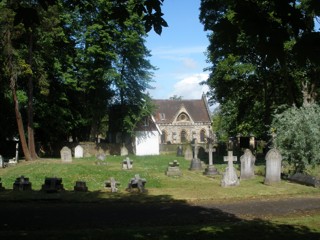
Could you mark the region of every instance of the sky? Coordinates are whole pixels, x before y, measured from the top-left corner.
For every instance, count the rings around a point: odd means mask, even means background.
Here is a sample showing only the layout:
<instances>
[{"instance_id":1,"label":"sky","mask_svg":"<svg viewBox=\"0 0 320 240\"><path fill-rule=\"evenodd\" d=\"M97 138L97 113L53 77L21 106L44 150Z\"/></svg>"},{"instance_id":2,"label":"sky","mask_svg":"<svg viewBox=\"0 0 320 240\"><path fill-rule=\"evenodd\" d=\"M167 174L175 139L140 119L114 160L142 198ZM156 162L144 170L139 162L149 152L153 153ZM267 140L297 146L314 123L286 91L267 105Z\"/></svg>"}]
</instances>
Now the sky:
<instances>
[{"instance_id":1,"label":"sky","mask_svg":"<svg viewBox=\"0 0 320 240\"><path fill-rule=\"evenodd\" d=\"M158 68L154 73L152 86L155 88L148 91L153 99L168 99L175 95L184 99L200 99L203 93L208 92L208 87L204 85L199 85L199 82L207 79L208 73L203 70L209 66L206 60L205 51L209 44L207 34L203 29L203 25L199 22L200 6L200 0L164 0L162 7L163 16L170 27L163 28L161 36L159 36L152 30L146 40L146 46L151 52L152 57L149 59L152 65Z\"/></svg>"}]
</instances>

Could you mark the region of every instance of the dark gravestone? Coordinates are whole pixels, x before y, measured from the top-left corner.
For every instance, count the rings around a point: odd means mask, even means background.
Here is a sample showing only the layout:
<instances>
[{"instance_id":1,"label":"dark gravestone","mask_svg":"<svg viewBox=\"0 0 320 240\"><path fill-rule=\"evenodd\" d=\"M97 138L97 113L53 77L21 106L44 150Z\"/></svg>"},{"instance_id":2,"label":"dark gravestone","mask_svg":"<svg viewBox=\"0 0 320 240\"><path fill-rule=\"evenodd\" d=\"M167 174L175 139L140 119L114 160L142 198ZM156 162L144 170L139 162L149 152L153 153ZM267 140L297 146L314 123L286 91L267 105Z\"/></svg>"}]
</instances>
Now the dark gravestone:
<instances>
[{"instance_id":1,"label":"dark gravestone","mask_svg":"<svg viewBox=\"0 0 320 240\"><path fill-rule=\"evenodd\" d=\"M0 177L0 191L4 191L6 189L2 186L2 182Z\"/></svg>"},{"instance_id":2,"label":"dark gravestone","mask_svg":"<svg viewBox=\"0 0 320 240\"><path fill-rule=\"evenodd\" d=\"M175 154L179 157L182 157L183 155L183 148L180 144L177 148L177 154Z\"/></svg>"},{"instance_id":3,"label":"dark gravestone","mask_svg":"<svg viewBox=\"0 0 320 240\"><path fill-rule=\"evenodd\" d=\"M30 181L28 180L30 179L23 176L20 177L16 178L16 179L13 185L13 190L16 191L27 191L32 190L31 185L32 185Z\"/></svg>"},{"instance_id":4,"label":"dark gravestone","mask_svg":"<svg viewBox=\"0 0 320 240\"><path fill-rule=\"evenodd\" d=\"M62 178L55 178L57 177L50 178L46 177L45 179L45 183L42 186L41 190L46 192L49 193L56 193L56 192L64 190L62 182Z\"/></svg>"},{"instance_id":5,"label":"dark gravestone","mask_svg":"<svg viewBox=\"0 0 320 240\"><path fill-rule=\"evenodd\" d=\"M314 186L312 187L320 188L320 179L318 179L315 177L301 173L295 173L295 174L291 176L288 178L290 181L302 184L309 186Z\"/></svg>"},{"instance_id":6,"label":"dark gravestone","mask_svg":"<svg viewBox=\"0 0 320 240\"><path fill-rule=\"evenodd\" d=\"M142 178L140 178L139 174L136 174L134 178L131 178L128 184L128 186L127 191L132 192L134 188L135 189L138 189L139 192L143 192L147 191L145 189L146 179Z\"/></svg>"},{"instance_id":7,"label":"dark gravestone","mask_svg":"<svg viewBox=\"0 0 320 240\"><path fill-rule=\"evenodd\" d=\"M74 191L79 192L86 192L88 191L88 187L86 186L86 182L84 181L76 181L76 183L74 187Z\"/></svg>"}]
</instances>

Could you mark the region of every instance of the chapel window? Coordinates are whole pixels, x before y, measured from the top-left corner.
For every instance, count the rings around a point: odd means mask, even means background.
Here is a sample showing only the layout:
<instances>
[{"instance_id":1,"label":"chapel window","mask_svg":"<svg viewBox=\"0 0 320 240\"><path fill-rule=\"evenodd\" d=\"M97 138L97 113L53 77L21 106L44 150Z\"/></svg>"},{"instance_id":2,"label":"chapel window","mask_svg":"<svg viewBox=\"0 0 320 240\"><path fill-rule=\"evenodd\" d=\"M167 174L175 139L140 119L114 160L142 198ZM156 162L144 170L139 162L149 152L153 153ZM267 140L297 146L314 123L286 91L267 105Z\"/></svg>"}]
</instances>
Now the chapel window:
<instances>
[{"instance_id":1,"label":"chapel window","mask_svg":"<svg viewBox=\"0 0 320 240\"><path fill-rule=\"evenodd\" d=\"M166 143L167 139L167 135L166 131L163 130L162 132L161 139L161 143Z\"/></svg>"},{"instance_id":2,"label":"chapel window","mask_svg":"<svg viewBox=\"0 0 320 240\"><path fill-rule=\"evenodd\" d=\"M205 142L205 135L206 137L205 131L203 128L200 132L200 140L201 142Z\"/></svg>"},{"instance_id":3,"label":"chapel window","mask_svg":"<svg viewBox=\"0 0 320 240\"><path fill-rule=\"evenodd\" d=\"M181 139L181 143L183 143L187 142L187 134L185 130L182 130L180 135Z\"/></svg>"}]
</instances>

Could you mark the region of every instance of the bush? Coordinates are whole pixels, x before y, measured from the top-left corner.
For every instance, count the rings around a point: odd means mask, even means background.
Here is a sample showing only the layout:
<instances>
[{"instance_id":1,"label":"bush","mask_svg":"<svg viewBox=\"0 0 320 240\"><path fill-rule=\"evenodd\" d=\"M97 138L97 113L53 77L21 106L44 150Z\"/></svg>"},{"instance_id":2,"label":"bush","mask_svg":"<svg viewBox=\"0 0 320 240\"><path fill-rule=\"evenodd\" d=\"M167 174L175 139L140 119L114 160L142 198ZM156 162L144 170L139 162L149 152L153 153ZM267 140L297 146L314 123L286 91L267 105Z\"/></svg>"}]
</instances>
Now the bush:
<instances>
[{"instance_id":1,"label":"bush","mask_svg":"<svg viewBox=\"0 0 320 240\"><path fill-rule=\"evenodd\" d=\"M275 115L272 124L272 129L276 131L277 135L274 141L275 147L276 145L283 157L283 159L289 163L294 172L306 172L320 163L320 107L314 104L314 105L299 108L295 107L290 108L281 113Z\"/></svg>"}]
</instances>

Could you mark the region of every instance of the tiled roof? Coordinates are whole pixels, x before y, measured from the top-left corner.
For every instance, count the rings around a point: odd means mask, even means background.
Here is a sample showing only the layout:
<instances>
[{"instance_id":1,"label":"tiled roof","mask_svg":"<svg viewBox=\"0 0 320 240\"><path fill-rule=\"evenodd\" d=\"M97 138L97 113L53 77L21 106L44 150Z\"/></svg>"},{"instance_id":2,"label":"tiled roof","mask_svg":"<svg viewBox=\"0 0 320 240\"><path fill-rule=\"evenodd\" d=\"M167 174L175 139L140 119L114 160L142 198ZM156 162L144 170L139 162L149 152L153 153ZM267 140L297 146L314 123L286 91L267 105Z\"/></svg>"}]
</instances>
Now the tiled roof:
<instances>
[{"instance_id":1,"label":"tiled roof","mask_svg":"<svg viewBox=\"0 0 320 240\"><path fill-rule=\"evenodd\" d=\"M202 99L178 100L159 100L155 99L153 101L156 107L154 117L157 123L163 124L168 123L172 123L177 114L182 107L184 107L188 113L195 123L200 122L211 122L210 115L206 100L203 97Z\"/></svg>"}]
</instances>

